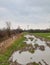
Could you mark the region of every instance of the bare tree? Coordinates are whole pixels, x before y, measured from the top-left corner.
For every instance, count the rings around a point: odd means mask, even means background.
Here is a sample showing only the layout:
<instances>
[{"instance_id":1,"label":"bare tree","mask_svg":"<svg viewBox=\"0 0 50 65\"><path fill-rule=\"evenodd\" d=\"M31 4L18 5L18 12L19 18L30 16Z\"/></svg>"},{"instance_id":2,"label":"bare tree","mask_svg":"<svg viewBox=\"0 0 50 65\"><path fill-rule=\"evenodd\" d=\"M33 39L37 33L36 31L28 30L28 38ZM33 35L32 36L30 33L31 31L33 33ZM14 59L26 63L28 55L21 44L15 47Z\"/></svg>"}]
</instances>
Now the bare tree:
<instances>
[{"instance_id":1,"label":"bare tree","mask_svg":"<svg viewBox=\"0 0 50 65\"><path fill-rule=\"evenodd\" d=\"M10 29L11 27L11 23L10 22L6 22L7 29Z\"/></svg>"},{"instance_id":2,"label":"bare tree","mask_svg":"<svg viewBox=\"0 0 50 65\"><path fill-rule=\"evenodd\" d=\"M9 38L11 35L11 23L10 22L6 22L7 32Z\"/></svg>"},{"instance_id":3,"label":"bare tree","mask_svg":"<svg viewBox=\"0 0 50 65\"><path fill-rule=\"evenodd\" d=\"M27 25L27 29L29 29L29 25Z\"/></svg>"}]
</instances>

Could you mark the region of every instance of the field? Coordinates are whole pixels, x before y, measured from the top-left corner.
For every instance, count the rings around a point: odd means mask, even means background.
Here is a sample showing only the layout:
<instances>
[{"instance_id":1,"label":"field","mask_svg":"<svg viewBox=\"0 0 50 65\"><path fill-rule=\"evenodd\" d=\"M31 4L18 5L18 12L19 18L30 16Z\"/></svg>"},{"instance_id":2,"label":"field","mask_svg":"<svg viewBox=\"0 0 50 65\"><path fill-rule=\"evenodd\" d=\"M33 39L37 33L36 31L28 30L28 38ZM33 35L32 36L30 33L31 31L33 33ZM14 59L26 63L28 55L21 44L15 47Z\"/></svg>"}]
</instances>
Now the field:
<instances>
[{"instance_id":1,"label":"field","mask_svg":"<svg viewBox=\"0 0 50 65\"><path fill-rule=\"evenodd\" d=\"M50 40L50 33L33 33L34 35L40 37Z\"/></svg>"},{"instance_id":2,"label":"field","mask_svg":"<svg viewBox=\"0 0 50 65\"><path fill-rule=\"evenodd\" d=\"M28 33L24 33L16 40L15 40L11 46L7 48L5 52L4 53L0 53L0 65L9 65L8 59L9 59L13 52L18 50L25 46L25 44L22 44L24 39L25 39L23 35L25 34L29 34ZM50 34L50 33L33 33L33 35L38 36L43 38L48 39L50 40L50 36L49 38ZM35 65L36 65L36 64L35 63Z\"/></svg>"}]
</instances>

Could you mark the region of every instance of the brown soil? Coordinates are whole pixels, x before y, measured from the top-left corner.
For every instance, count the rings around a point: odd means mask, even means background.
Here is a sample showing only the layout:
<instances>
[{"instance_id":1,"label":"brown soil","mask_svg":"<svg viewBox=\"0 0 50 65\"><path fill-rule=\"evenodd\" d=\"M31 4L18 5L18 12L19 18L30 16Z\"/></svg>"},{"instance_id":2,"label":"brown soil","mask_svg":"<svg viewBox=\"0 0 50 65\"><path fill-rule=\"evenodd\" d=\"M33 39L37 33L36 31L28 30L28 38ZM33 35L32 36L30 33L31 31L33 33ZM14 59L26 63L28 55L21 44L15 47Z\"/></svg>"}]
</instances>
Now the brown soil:
<instances>
[{"instance_id":1,"label":"brown soil","mask_svg":"<svg viewBox=\"0 0 50 65\"><path fill-rule=\"evenodd\" d=\"M20 64L15 61L16 62L11 62L10 65L22 65Z\"/></svg>"},{"instance_id":2,"label":"brown soil","mask_svg":"<svg viewBox=\"0 0 50 65\"><path fill-rule=\"evenodd\" d=\"M34 62L30 63L26 64L28 65L40 65L38 63Z\"/></svg>"}]
</instances>

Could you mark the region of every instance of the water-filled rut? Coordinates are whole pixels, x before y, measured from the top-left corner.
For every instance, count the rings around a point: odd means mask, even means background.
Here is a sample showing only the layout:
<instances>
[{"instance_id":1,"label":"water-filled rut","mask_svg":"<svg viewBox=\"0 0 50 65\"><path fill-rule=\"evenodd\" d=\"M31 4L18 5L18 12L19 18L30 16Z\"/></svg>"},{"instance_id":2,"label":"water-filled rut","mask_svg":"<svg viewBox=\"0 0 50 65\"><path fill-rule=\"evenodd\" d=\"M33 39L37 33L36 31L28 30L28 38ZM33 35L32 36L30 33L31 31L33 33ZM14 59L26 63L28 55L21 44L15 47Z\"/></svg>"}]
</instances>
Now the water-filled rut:
<instances>
[{"instance_id":1,"label":"water-filled rut","mask_svg":"<svg viewBox=\"0 0 50 65\"><path fill-rule=\"evenodd\" d=\"M50 47L47 45L50 44L50 42L47 41L47 42L38 38L37 38L33 35L25 35L24 37L27 39L23 41L23 45L25 43L28 45L32 45L33 49L31 50L35 49L33 50L36 52L32 53L28 51L29 50L23 51L20 53L20 50L17 51L13 53L9 60L12 60L12 62L16 62L15 61L20 64L23 65L27 65L28 63L35 62L39 64L40 65L40 63L43 65L50 65ZM30 48L32 47L27 47Z\"/></svg>"}]
</instances>

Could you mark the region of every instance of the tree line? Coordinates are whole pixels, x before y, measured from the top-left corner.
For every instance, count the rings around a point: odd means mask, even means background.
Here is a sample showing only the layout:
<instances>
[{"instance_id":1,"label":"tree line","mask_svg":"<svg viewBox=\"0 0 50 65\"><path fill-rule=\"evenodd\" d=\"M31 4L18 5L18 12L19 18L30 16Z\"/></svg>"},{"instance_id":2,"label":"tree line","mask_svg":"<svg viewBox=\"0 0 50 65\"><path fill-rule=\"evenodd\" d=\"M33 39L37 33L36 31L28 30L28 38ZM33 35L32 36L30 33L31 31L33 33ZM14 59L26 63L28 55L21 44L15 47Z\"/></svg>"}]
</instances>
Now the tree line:
<instances>
[{"instance_id":1,"label":"tree line","mask_svg":"<svg viewBox=\"0 0 50 65\"><path fill-rule=\"evenodd\" d=\"M6 29L4 29L0 30L0 41L2 41L11 37L20 33L24 32L37 33L50 33L50 29L41 30L39 29L34 29L24 30L19 27L16 29L11 29L11 23L10 22L6 22Z\"/></svg>"}]
</instances>

